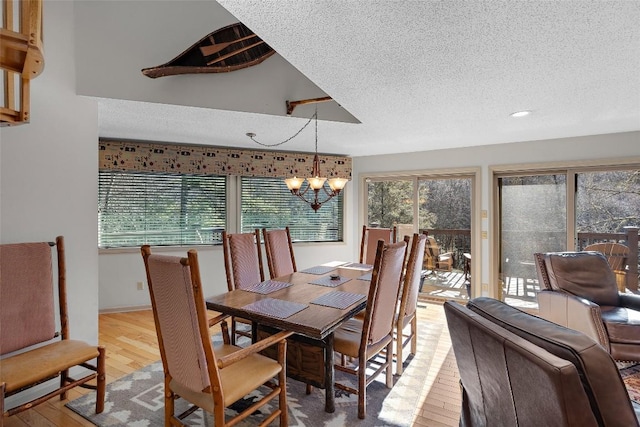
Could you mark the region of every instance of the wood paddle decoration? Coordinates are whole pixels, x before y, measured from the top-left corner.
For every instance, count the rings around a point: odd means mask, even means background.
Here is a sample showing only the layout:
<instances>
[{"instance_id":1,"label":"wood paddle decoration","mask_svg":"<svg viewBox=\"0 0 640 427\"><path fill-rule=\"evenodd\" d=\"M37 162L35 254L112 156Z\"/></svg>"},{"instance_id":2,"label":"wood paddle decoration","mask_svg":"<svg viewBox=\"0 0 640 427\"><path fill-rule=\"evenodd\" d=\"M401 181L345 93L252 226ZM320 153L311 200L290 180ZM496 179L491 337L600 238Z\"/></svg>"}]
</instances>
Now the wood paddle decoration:
<instances>
[{"instance_id":1,"label":"wood paddle decoration","mask_svg":"<svg viewBox=\"0 0 640 427\"><path fill-rule=\"evenodd\" d=\"M228 72L252 66L260 63L275 53L275 51L242 23L236 23L217 30L204 37L172 60L164 64L153 67L142 69L142 73L151 78L182 74L213 73Z\"/></svg>"}]
</instances>

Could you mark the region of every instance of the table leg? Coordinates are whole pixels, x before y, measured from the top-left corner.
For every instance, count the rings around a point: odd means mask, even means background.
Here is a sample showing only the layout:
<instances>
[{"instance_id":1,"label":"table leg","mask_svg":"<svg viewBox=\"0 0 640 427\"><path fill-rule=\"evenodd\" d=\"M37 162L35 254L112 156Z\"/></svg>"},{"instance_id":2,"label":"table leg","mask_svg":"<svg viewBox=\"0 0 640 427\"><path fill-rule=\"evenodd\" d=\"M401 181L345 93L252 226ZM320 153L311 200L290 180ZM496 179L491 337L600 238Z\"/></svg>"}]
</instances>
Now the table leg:
<instances>
[{"instance_id":1,"label":"table leg","mask_svg":"<svg viewBox=\"0 0 640 427\"><path fill-rule=\"evenodd\" d=\"M325 397L325 412L331 413L335 412L335 395L334 372L333 354L334 352L334 334L332 333L325 338Z\"/></svg>"}]
</instances>

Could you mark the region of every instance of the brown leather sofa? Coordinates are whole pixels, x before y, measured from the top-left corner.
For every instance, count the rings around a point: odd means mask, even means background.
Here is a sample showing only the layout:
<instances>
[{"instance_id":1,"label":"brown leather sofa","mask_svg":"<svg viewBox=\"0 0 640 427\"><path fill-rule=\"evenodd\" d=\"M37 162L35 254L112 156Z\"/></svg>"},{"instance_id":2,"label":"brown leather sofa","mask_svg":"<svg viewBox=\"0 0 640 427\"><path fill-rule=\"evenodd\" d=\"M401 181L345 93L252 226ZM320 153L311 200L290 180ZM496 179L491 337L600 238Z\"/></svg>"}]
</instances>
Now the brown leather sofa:
<instances>
[{"instance_id":1,"label":"brown leather sofa","mask_svg":"<svg viewBox=\"0 0 640 427\"><path fill-rule=\"evenodd\" d=\"M593 251L563 252L539 253L534 254L539 281L543 290L537 294L540 316L563 326L583 332L601 344L611 355L614 359L622 361L640 361L640 295L619 293L615 276L603 254Z\"/></svg>"},{"instance_id":2,"label":"brown leather sofa","mask_svg":"<svg viewBox=\"0 0 640 427\"><path fill-rule=\"evenodd\" d=\"M461 379L463 398L460 426L639 426L640 405L632 404L614 361L602 347L583 334L529 314L490 298L477 298L470 301L466 307L454 302L445 302L445 312Z\"/></svg>"}]
</instances>

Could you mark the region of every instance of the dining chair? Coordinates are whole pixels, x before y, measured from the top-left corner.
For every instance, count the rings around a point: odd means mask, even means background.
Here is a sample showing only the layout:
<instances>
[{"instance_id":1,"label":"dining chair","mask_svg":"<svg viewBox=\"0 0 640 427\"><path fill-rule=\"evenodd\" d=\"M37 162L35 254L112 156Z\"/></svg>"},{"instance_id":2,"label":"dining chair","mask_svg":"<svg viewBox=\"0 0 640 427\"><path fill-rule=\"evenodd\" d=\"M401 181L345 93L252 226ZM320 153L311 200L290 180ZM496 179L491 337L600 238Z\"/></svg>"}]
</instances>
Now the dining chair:
<instances>
[{"instance_id":1,"label":"dining chair","mask_svg":"<svg viewBox=\"0 0 640 427\"><path fill-rule=\"evenodd\" d=\"M345 384L336 382L335 387L354 394L358 394L358 418L364 419L366 415L366 387L381 373L385 370L387 387L391 388L393 384L392 362L394 325L401 277L406 249L406 242L390 243L379 241L370 284L365 311L364 319L351 318L334 332L334 350L341 355L342 363L335 365L335 369L356 376L358 384L357 389ZM374 371L370 377L366 372L369 361L385 351L384 362L375 361L371 364ZM357 358L357 366L346 365L344 355L350 358Z\"/></svg>"},{"instance_id":2,"label":"dining chair","mask_svg":"<svg viewBox=\"0 0 640 427\"><path fill-rule=\"evenodd\" d=\"M403 349L411 342L411 354L415 355L417 351L417 319L416 312L421 276L423 260L427 236L423 234L413 234L411 243L411 247L404 277L398 313L397 312L395 337L396 345L396 374L400 376L403 372ZM408 334L404 333L405 328L410 324L410 330Z\"/></svg>"},{"instance_id":3,"label":"dining chair","mask_svg":"<svg viewBox=\"0 0 640 427\"><path fill-rule=\"evenodd\" d=\"M232 233L222 232L222 239L225 269L228 289L230 291L237 289L245 289L260 282L264 281L264 275L262 253L260 246L260 233L257 228L253 233ZM251 321L241 318L231 317L231 344L236 344L236 335L252 338L251 331ZM237 329L237 322L246 325L244 329Z\"/></svg>"},{"instance_id":4,"label":"dining chair","mask_svg":"<svg viewBox=\"0 0 640 427\"><path fill-rule=\"evenodd\" d=\"M215 426L232 426L251 415L259 408L269 409L268 403L277 397L278 405L266 417L260 425L267 425L279 417L280 425L285 427L288 422L285 367L286 355L286 339L291 333L281 332L244 348L231 345L226 322L226 314L209 319L203 294L196 250L189 250L187 258L152 254L149 245L141 247L145 267L165 379L164 386L165 426L183 426L181 419L193 412L192 408L179 415L175 415L175 399L181 397L193 405L213 414ZM272 389L262 397L251 396L255 402L227 421L225 409L263 385ZM223 343L214 347L210 338L210 327L214 324L220 324L223 335ZM274 344L278 345L277 361L257 353ZM277 382L272 381L277 376Z\"/></svg>"},{"instance_id":5,"label":"dining chair","mask_svg":"<svg viewBox=\"0 0 640 427\"><path fill-rule=\"evenodd\" d=\"M425 251L424 266L425 268L433 271L439 270L452 271L454 260L454 256L453 252L441 252L441 249L434 237L427 235L427 242Z\"/></svg>"},{"instance_id":6,"label":"dining chair","mask_svg":"<svg viewBox=\"0 0 640 427\"><path fill-rule=\"evenodd\" d=\"M363 225L360 253L360 263L373 265L375 261L377 248L377 242L381 239L386 243L394 243L396 240L396 227L390 228L386 228L368 227Z\"/></svg>"},{"instance_id":7,"label":"dining chair","mask_svg":"<svg viewBox=\"0 0 640 427\"><path fill-rule=\"evenodd\" d=\"M290 274L297 271L290 233L289 226L284 229L277 229L271 230L263 229L263 234L266 254L271 279Z\"/></svg>"},{"instance_id":8,"label":"dining chair","mask_svg":"<svg viewBox=\"0 0 640 427\"><path fill-rule=\"evenodd\" d=\"M105 374L106 348L71 338L67 310L66 271L64 237L59 235L54 242L37 242L0 244L0 357L0 427L8 417L32 408L58 395L62 401L67 398L67 391L76 386L96 390L95 405L96 414L103 412L106 382ZM39 391L35 387L48 380L57 380L57 387ZM11 408L5 408L5 398L21 399ZM77 369L83 369L76 372L70 372Z\"/></svg>"}]
</instances>

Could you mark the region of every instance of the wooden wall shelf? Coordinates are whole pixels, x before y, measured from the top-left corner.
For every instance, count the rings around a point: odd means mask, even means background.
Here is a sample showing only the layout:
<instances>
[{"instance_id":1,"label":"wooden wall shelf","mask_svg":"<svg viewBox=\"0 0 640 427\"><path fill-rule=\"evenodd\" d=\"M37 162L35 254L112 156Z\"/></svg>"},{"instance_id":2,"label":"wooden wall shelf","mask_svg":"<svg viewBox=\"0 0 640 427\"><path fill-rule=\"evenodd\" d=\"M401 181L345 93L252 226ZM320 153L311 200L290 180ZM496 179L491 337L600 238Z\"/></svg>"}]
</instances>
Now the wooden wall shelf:
<instances>
[{"instance_id":1,"label":"wooden wall shelf","mask_svg":"<svg viewBox=\"0 0 640 427\"><path fill-rule=\"evenodd\" d=\"M2 0L2 27L0 31L0 66L3 83L3 102L0 108L0 125L4 126L21 124L29 122L30 98L30 80L38 76L44 70L44 61L42 37L42 0Z\"/></svg>"}]
</instances>

